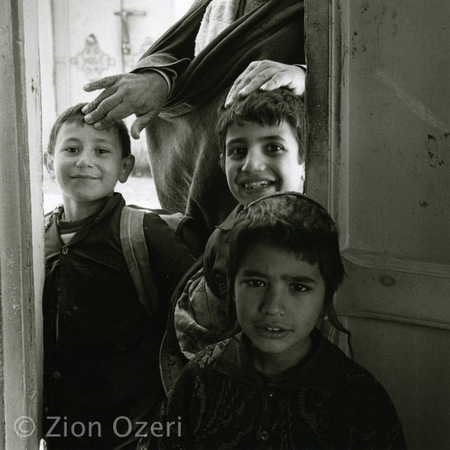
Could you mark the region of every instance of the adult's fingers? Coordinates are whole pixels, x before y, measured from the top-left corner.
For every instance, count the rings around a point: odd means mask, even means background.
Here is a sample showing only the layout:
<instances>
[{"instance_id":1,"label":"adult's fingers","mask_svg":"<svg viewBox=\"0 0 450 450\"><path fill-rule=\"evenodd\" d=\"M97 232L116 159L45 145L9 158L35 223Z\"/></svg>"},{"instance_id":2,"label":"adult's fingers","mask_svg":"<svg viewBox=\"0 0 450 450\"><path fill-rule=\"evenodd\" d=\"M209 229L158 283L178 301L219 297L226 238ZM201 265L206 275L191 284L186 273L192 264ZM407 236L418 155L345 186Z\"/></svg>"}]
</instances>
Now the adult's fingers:
<instances>
[{"instance_id":1,"label":"adult's fingers","mask_svg":"<svg viewBox=\"0 0 450 450\"><path fill-rule=\"evenodd\" d=\"M91 92L100 89L104 89L104 91L92 101L86 105L82 110L83 114L88 114L97 108L101 102L115 91L114 85L118 82L120 76L116 75L108 76L90 83L86 84L83 88L86 92Z\"/></svg>"},{"instance_id":2,"label":"adult's fingers","mask_svg":"<svg viewBox=\"0 0 450 450\"><path fill-rule=\"evenodd\" d=\"M302 68L293 66L291 69L284 71L274 73L267 81L260 86L260 90L269 91L274 90L282 87L286 87L291 90L294 94L299 95L303 95L305 88L305 83L306 73Z\"/></svg>"},{"instance_id":3,"label":"adult's fingers","mask_svg":"<svg viewBox=\"0 0 450 450\"><path fill-rule=\"evenodd\" d=\"M225 101L225 107L227 107L233 103L237 98L241 89L245 82L246 77L251 73L252 69L252 62L246 69L246 70L239 75L232 85Z\"/></svg>"},{"instance_id":4,"label":"adult's fingers","mask_svg":"<svg viewBox=\"0 0 450 450\"><path fill-rule=\"evenodd\" d=\"M230 89L225 102L225 108L231 104L239 97L244 96L253 91L258 89L268 78L268 75L264 76L263 72L271 71L273 74L274 70L273 64L278 64L267 60L261 61L253 61L248 66L237 78Z\"/></svg>"},{"instance_id":5,"label":"adult's fingers","mask_svg":"<svg viewBox=\"0 0 450 450\"><path fill-rule=\"evenodd\" d=\"M255 91L259 89L277 73L277 69L273 67L266 67L252 70L244 79L240 84L238 94L237 92L238 97L244 97Z\"/></svg>"},{"instance_id":6,"label":"adult's fingers","mask_svg":"<svg viewBox=\"0 0 450 450\"><path fill-rule=\"evenodd\" d=\"M276 62L268 60L256 61L250 64L244 72L237 78L230 91L225 102L226 107L230 105L239 98L245 97L256 90L273 90L282 87L286 87L290 89L297 95L303 94L305 86L305 70L301 67Z\"/></svg>"},{"instance_id":7,"label":"adult's fingers","mask_svg":"<svg viewBox=\"0 0 450 450\"><path fill-rule=\"evenodd\" d=\"M141 131L151 123L157 112L153 111L146 114L137 117L136 119L131 126L130 131L131 136L135 139L139 139Z\"/></svg>"},{"instance_id":8,"label":"adult's fingers","mask_svg":"<svg viewBox=\"0 0 450 450\"><path fill-rule=\"evenodd\" d=\"M111 75L113 76L108 76L92 82L88 83L82 87L86 92L91 92L100 89L105 89L111 86L117 82L119 77L119 75Z\"/></svg>"},{"instance_id":9,"label":"adult's fingers","mask_svg":"<svg viewBox=\"0 0 450 450\"><path fill-rule=\"evenodd\" d=\"M131 113L123 102L123 96L116 91L109 96L106 89L99 97L103 97L100 101L95 109L85 115L84 120L89 124L99 124L99 128L103 128L114 122L122 119L132 114Z\"/></svg>"}]
</instances>

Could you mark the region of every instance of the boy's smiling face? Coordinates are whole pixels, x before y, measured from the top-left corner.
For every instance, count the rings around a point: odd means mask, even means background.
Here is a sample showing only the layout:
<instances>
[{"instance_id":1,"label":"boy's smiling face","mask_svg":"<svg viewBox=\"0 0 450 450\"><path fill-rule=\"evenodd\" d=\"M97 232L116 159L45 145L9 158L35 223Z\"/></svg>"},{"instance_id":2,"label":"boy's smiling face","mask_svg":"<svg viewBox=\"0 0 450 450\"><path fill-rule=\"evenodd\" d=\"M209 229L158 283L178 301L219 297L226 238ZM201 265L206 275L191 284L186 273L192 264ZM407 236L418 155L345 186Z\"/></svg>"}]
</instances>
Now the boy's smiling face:
<instances>
[{"instance_id":1,"label":"boy's smiling face","mask_svg":"<svg viewBox=\"0 0 450 450\"><path fill-rule=\"evenodd\" d=\"M228 185L233 195L241 204L246 205L257 199L277 192L292 191L303 192L304 164L299 162L299 146L295 130L288 122L282 121L279 125L263 126L253 122L244 121L241 125L236 123L230 124L227 130L225 142L225 169Z\"/></svg>"},{"instance_id":2,"label":"boy's smiling face","mask_svg":"<svg viewBox=\"0 0 450 450\"><path fill-rule=\"evenodd\" d=\"M246 252L237 272L234 282L234 291L238 321L243 331L252 342L252 359L257 369L269 375L276 375L296 365L307 353L310 347L310 335L321 313L325 297L325 282L317 264L311 264L288 251L270 244L258 243Z\"/></svg>"},{"instance_id":3,"label":"boy's smiling face","mask_svg":"<svg viewBox=\"0 0 450 450\"><path fill-rule=\"evenodd\" d=\"M131 155L125 158L122 157L122 149L118 134L115 130L111 129L98 130L88 125L79 125L75 123L64 123L58 132L53 155L46 154L46 165L51 177L56 179L62 191L66 215L80 217L80 212L83 217L88 212L94 212L106 198L113 194L115 186L118 181L125 182L134 166L134 157ZM76 220L72 216L69 220Z\"/></svg>"}]
</instances>

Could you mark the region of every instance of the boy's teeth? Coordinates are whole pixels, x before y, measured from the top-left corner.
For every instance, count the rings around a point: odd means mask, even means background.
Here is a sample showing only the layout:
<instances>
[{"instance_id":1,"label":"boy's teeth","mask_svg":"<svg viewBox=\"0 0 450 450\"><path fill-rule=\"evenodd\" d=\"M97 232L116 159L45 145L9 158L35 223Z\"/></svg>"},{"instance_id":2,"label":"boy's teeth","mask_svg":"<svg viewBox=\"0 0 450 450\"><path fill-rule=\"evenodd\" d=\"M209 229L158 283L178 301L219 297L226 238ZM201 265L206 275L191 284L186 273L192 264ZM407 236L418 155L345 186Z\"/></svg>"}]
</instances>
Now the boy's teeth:
<instances>
[{"instance_id":1,"label":"boy's teeth","mask_svg":"<svg viewBox=\"0 0 450 450\"><path fill-rule=\"evenodd\" d=\"M275 328L267 327L265 328L269 331L278 332L282 330L279 328Z\"/></svg>"},{"instance_id":2,"label":"boy's teeth","mask_svg":"<svg viewBox=\"0 0 450 450\"><path fill-rule=\"evenodd\" d=\"M244 183L244 187L247 189L255 189L269 186L271 183L268 181L258 181L256 182Z\"/></svg>"}]
</instances>

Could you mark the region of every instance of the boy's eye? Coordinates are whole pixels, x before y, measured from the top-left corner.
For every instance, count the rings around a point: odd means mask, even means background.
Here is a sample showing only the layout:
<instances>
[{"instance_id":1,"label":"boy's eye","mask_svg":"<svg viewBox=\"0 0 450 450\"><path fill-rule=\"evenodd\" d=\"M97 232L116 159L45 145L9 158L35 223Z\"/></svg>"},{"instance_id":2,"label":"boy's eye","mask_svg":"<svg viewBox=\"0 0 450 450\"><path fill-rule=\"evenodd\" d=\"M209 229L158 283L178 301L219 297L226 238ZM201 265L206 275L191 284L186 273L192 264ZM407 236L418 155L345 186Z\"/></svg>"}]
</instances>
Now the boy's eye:
<instances>
[{"instance_id":1,"label":"boy's eye","mask_svg":"<svg viewBox=\"0 0 450 450\"><path fill-rule=\"evenodd\" d=\"M278 153L282 151L283 149L284 148L280 145L276 144L271 144L267 146L267 150L272 153Z\"/></svg>"},{"instance_id":2,"label":"boy's eye","mask_svg":"<svg viewBox=\"0 0 450 450\"><path fill-rule=\"evenodd\" d=\"M311 289L310 287L300 283L294 282L295 283L291 283L291 288L296 292L306 292L310 290Z\"/></svg>"},{"instance_id":3,"label":"boy's eye","mask_svg":"<svg viewBox=\"0 0 450 450\"><path fill-rule=\"evenodd\" d=\"M227 149L227 156L241 156L245 154L246 150L244 147L235 147Z\"/></svg>"},{"instance_id":4,"label":"boy's eye","mask_svg":"<svg viewBox=\"0 0 450 450\"><path fill-rule=\"evenodd\" d=\"M111 152L107 149L103 148L100 148L95 151L99 154L106 154Z\"/></svg>"},{"instance_id":5,"label":"boy's eye","mask_svg":"<svg viewBox=\"0 0 450 450\"><path fill-rule=\"evenodd\" d=\"M79 150L75 147L68 147L64 149L64 151L70 153L74 153L78 151Z\"/></svg>"},{"instance_id":6,"label":"boy's eye","mask_svg":"<svg viewBox=\"0 0 450 450\"><path fill-rule=\"evenodd\" d=\"M250 287L255 288L260 287L264 287L265 285L264 281L255 279L251 279L244 282Z\"/></svg>"}]
</instances>

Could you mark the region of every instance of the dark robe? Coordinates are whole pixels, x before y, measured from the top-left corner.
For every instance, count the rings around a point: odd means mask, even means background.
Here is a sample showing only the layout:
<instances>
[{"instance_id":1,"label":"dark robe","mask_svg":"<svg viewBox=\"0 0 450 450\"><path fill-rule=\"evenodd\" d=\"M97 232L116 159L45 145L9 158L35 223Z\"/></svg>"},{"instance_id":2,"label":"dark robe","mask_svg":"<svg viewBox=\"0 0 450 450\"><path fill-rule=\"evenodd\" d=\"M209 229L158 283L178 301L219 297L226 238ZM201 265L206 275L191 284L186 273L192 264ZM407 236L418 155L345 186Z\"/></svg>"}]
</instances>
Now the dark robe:
<instances>
[{"instance_id":1,"label":"dark robe","mask_svg":"<svg viewBox=\"0 0 450 450\"><path fill-rule=\"evenodd\" d=\"M137 65L136 72L154 68L165 68L176 74L175 85L160 115L146 129L151 165L161 206L172 212L184 212L193 217L206 238L228 215L237 203L229 191L224 174L219 165L220 152L215 131L218 107L223 103L233 82L246 68L250 62L266 59L288 64L305 64L304 47L304 2L296 0L271 0L249 13L239 18L212 41L194 58L195 39L206 8L211 0L204 0L196 3L187 14L161 37L144 55Z\"/></svg>"}]
</instances>

